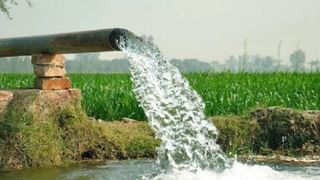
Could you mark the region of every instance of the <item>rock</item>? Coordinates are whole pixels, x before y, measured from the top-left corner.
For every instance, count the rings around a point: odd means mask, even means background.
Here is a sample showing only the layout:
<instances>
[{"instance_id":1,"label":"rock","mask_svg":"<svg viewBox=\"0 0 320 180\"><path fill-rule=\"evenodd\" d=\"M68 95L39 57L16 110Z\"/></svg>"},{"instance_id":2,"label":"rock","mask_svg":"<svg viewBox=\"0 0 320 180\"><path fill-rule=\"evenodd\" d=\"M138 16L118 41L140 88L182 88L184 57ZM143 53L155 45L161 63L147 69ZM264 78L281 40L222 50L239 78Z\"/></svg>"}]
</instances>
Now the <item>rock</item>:
<instances>
[{"instance_id":1,"label":"rock","mask_svg":"<svg viewBox=\"0 0 320 180\"><path fill-rule=\"evenodd\" d=\"M34 72L37 77L61 77L61 78L65 77L66 73L65 68L60 66L50 65L34 65Z\"/></svg>"},{"instance_id":2,"label":"rock","mask_svg":"<svg viewBox=\"0 0 320 180\"><path fill-rule=\"evenodd\" d=\"M35 65L52 65L60 67L64 67L65 63L65 59L63 55L61 54L50 55L44 54L41 54L37 55L33 55L32 58L32 64Z\"/></svg>"},{"instance_id":3,"label":"rock","mask_svg":"<svg viewBox=\"0 0 320 180\"><path fill-rule=\"evenodd\" d=\"M70 79L66 78L38 78L36 79L35 88L36 88L44 90L53 90L70 89L71 87L71 83Z\"/></svg>"}]
</instances>

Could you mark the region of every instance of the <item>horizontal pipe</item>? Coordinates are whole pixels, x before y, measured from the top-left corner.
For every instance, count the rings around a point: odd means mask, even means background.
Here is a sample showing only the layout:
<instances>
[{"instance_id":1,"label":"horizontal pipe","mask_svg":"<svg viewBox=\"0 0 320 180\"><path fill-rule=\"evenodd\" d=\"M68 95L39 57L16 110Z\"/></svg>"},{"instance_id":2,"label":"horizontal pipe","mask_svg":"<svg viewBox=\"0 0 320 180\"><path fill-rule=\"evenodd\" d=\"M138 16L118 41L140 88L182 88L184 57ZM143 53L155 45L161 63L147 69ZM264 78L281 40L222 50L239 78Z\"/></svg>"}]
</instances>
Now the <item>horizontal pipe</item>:
<instances>
[{"instance_id":1,"label":"horizontal pipe","mask_svg":"<svg viewBox=\"0 0 320 180\"><path fill-rule=\"evenodd\" d=\"M114 28L116 29L106 29L89 31L75 32L59 34L26 37L14 38L0 39L0 57L19 56L24 56L36 54L58 54L77 53L90 52L113 51L119 51L120 49L117 43L122 35L124 38L128 38L128 36L132 36L134 34L124 29Z\"/></svg>"}]
</instances>

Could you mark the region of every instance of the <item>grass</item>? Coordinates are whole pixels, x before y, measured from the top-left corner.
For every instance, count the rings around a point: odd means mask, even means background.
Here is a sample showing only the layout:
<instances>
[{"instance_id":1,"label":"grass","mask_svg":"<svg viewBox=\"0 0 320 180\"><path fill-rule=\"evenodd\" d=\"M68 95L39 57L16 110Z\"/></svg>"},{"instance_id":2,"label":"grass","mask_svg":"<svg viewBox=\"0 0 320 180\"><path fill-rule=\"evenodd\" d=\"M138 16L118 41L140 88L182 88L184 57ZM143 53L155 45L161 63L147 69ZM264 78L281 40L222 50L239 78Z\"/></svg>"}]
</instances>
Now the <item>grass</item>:
<instances>
[{"instance_id":1,"label":"grass","mask_svg":"<svg viewBox=\"0 0 320 180\"><path fill-rule=\"evenodd\" d=\"M202 96L206 106L206 114L209 116L232 115L240 115L256 107L279 106L305 110L316 109L320 109L320 73L233 73L226 72L222 73L200 73L184 74L189 81L191 86ZM83 105L88 115L101 119L114 120L126 117L141 120L145 120L145 116L142 109L139 106L132 91L132 85L129 74L71 74L70 77L73 83L73 87L82 89ZM4 89L9 88L21 88L32 87L34 77L30 74L0 74L0 88Z\"/></svg>"},{"instance_id":2,"label":"grass","mask_svg":"<svg viewBox=\"0 0 320 180\"><path fill-rule=\"evenodd\" d=\"M88 117L77 104L69 104L65 106L58 112L49 116L44 120L40 121L33 116L28 115L34 113L33 109L28 107L32 106L32 101L25 101L26 103L21 105L22 107L15 105L10 106L8 110L12 112L5 113L6 117L0 119L0 170L18 169L29 167L38 167L55 166L88 160L96 160L100 161L110 159L123 159L154 158L156 155L156 149L159 145L159 141L154 138L153 132L149 127L147 122L134 121L130 122L118 121L110 122L98 121ZM23 107L27 111L20 111ZM20 100L13 100L18 102Z\"/></svg>"},{"instance_id":3,"label":"grass","mask_svg":"<svg viewBox=\"0 0 320 180\"><path fill-rule=\"evenodd\" d=\"M247 116L215 116L210 119L219 130L219 134L217 142L226 153L231 157L237 154L252 154L255 152L253 146L254 148L255 135L257 130L259 126L256 120L252 120Z\"/></svg>"}]
</instances>

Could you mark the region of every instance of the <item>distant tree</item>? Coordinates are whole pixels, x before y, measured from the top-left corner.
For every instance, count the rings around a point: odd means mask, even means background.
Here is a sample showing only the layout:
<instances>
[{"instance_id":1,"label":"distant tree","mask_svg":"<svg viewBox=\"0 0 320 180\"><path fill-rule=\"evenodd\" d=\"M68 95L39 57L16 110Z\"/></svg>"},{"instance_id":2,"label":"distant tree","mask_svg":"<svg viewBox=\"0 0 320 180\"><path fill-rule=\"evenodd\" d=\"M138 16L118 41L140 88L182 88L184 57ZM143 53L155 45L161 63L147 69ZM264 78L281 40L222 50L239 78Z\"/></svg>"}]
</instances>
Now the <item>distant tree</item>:
<instances>
[{"instance_id":1,"label":"distant tree","mask_svg":"<svg viewBox=\"0 0 320 180\"><path fill-rule=\"evenodd\" d=\"M88 64L90 61L88 60L99 60L100 54L101 53L79 53L81 54L76 54L74 59L76 60L80 60L89 61Z\"/></svg>"},{"instance_id":2,"label":"distant tree","mask_svg":"<svg viewBox=\"0 0 320 180\"><path fill-rule=\"evenodd\" d=\"M7 15L8 18L12 18L10 16L10 11L9 11L11 7L19 5L18 2L18 0L0 0L0 12L1 12ZM30 0L23 0L30 6L32 6L32 4Z\"/></svg>"},{"instance_id":3,"label":"distant tree","mask_svg":"<svg viewBox=\"0 0 320 180\"><path fill-rule=\"evenodd\" d=\"M87 54L77 54L74 58L73 60L67 60L66 63L66 68L68 72L73 73L128 73L129 71L129 61L126 59L112 59L114 60L100 59L99 53L89 53Z\"/></svg>"},{"instance_id":4,"label":"distant tree","mask_svg":"<svg viewBox=\"0 0 320 180\"><path fill-rule=\"evenodd\" d=\"M252 62L250 64L250 70L252 71L265 72L265 71L269 72L275 70L275 65L274 65L276 60L270 56L260 57L262 56L256 55L252 57L251 56Z\"/></svg>"},{"instance_id":5,"label":"distant tree","mask_svg":"<svg viewBox=\"0 0 320 180\"><path fill-rule=\"evenodd\" d=\"M80 72L90 72L97 68L98 67L100 66L96 66L99 62L100 59L99 58L100 54L98 53L79 53L81 54L76 54L74 59L76 62L70 67L71 66L69 62L66 67L68 69L75 69L79 71Z\"/></svg>"},{"instance_id":6,"label":"distant tree","mask_svg":"<svg viewBox=\"0 0 320 180\"><path fill-rule=\"evenodd\" d=\"M171 59L170 62L176 66L181 72L205 72L212 71L213 69L212 64L198 60L199 59L186 59L182 60L178 59Z\"/></svg>"},{"instance_id":7,"label":"distant tree","mask_svg":"<svg viewBox=\"0 0 320 180\"><path fill-rule=\"evenodd\" d=\"M237 67L238 61L234 56L228 56L230 57L226 59L225 62L225 68L232 71L236 71Z\"/></svg>"},{"instance_id":8,"label":"distant tree","mask_svg":"<svg viewBox=\"0 0 320 180\"><path fill-rule=\"evenodd\" d=\"M320 60L318 59L316 60L314 60L309 63L310 65L310 70L313 71L319 71L320 69Z\"/></svg>"},{"instance_id":9,"label":"distant tree","mask_svg":"<svg viewBox=\"0 0 320 180\"><path fill-rule=\"evenodd\" d=\"M264 69L268 71L272 71L274 68L274 64L276 60L274 59L270 56L266 56L263 58L262 65L263 67L264 65Z\"/></svg>"},{"instance_id":10,"label":"distant tree","mask_svg":"<svg viewBox=\"0 0 320 180\"><path fill-rule=\"evenodd\" d=\"M294 71L299 71L304 70L305 58L305 52L301 49L299 49L295 51L290 55L290 60L291 66Z\"/></svg>"},{"instance_id":11,"label":"distant tree","mask_svg":"<svg viewBox=\"0 0 320 180\"><path fill-rule=\"evenodd\" d=\"M249 54L246 54L238 56L238 67L239 71L246 71L250 70L249 65L252 60L251 58L253 57L248 55Z\"/></svg>"},{"instance_id":12,"label":"distant tree","mask_svg":"<svg viewBox=\"0 0 320 180\"><path fill-rule=\"evenodd\" d=\"M224 65L220 64L221 63L217 61L214 61L210 62L210 67L211 65L210 70L211 71L213 71L218 72L223 70L223 66Z\"/></svg>"},{"instance_id":13,"label":"distant tree","mask_svg":"<svg viewBox=\"0 0 320 180\"><path fill-rule=\"evenodd\" d=\"M197 59L184 59L183 63L184 63L188 70L188 72L206 72L211 70L211 66L210 64L206 62L200 61Z\"/></svg>"},{"instance_id":14,"label":"distant tree","mask_svg":"<svg viewBox=\"0 0 320 180\"><path fill-rule=\"evenodd\" d=\"M22 57L10 57L0 58L0 73L7 72L24 73L28 73L33 72L33 68L31 62L30 57L24 56L20 56Z\"/></svg>"}]
</instances>

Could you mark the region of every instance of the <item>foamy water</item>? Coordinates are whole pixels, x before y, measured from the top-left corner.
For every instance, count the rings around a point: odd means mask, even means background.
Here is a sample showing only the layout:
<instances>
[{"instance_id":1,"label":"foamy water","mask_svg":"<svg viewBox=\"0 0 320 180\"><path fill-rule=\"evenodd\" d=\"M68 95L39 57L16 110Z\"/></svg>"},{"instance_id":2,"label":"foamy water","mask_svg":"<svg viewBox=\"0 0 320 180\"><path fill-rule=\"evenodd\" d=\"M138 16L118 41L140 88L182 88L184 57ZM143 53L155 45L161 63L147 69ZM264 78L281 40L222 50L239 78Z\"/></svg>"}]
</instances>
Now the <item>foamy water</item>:
<instances>
[{"instance_id":1,"label":"foamy water","mask_svg":"<svg viewBox=\"0 0 320 180\"><path fill-rule=\"evenodd\" d=\"M248 165L237 162L235 162L231 167L224 170L223 172L219 173L209 170L200 170L196 172L184 171L173 171L166 173L161 174L153 178L155 180L319 180L320 178L315 176L307 175L302 176L294 174L291 172L283 172L277 171L268 166L256 165Z\"/></svg>"},{"instance_id":2,"label":"foamy water","mask_svg":"<svg viewBox=\"0 0 320 180\"><path fill-rule=\"evenodd\" d=\"M155 132L157 138L161 139L161 144L158 150L158 163L162 169L162 173L156 176L144 176L144 179L168 180L172 179L191 180L204 180L208 179L227 180L235 179L240 180L268 180L287 179L294 180L307 179L307 177L303 177L290 173L276 171L267 166L254 165L252 166L243 164L229 160L216 142L218 131L214 125L208 121L204 114L204 104L201 97L191 88L187 80L182 76L177 68L170 63L168 59L163 56L158 48L152 41L138 38L121 39L119 44L124 53L128 56L131 67L131 73L134 86L134 92L148 119L148 122Z\"/></svg>"},{"instance_id":3,"label":"foamy water","mask_svg":"<svg viewBox=\"0 0 320 180\"><path fill-rule=\"evenodd\" d=\"M128 46L122 46L122 50L128 55L131 66L131 73L134 86L134 92L148 119L150 125L155 132L157 138L161 139L162 142L158 151L158 158L159 162L164 168L169 169L188 170L193 171L200 169L208 168L218 170L223 169L229 165L229 161L216 143L217 134L217 130L213 124L207 120L204 114L204 104L201 98L195 91L191 89L188 82L170 62L162 55L157 47L150 41L134 38L122 43Z\"/></svg>"}]
</instances>

